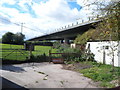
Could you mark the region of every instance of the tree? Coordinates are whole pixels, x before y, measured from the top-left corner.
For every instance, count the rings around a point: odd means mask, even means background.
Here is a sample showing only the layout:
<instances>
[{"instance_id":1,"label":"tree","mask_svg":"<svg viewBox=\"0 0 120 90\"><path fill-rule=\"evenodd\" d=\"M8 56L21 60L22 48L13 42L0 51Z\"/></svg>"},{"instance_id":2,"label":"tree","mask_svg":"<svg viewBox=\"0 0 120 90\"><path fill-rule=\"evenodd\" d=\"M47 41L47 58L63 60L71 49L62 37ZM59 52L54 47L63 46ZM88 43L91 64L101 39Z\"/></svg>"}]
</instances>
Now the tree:
<instances>
[{"instance_id":1,"label":"tree","mask_svg":"<svg viewBox=\"0 0 120 90\"><path fill-rule=\"evenodd\" d=\"M23 44L25 37L26 36L21 33L19 33L13 34L12 32L8 32L6 33L2 36L2 42L8 44Z\"/></svg>"},{"instance_id":2,"label":"tree","mask_svg":"<svg viewBox=\"0 0 120 90\"><path fill-rule=\"evenodd\" d=\"M112 70L114 71L114 55L116 48L118 52L118 55L120 55L120 52L118 48L120 48L117 46L120 46L119 43L120 45L120 1L118 0L111 0L111 2L107 3L104 2L109 0L97 0L91 4L89 4L89 6L92 5L96 5L97 9L96 7L96 12L94 9L95 14L97 11L97 14L93 16L93 18L96 17L97 19L101 19L102 21L102 22L98 24L97 28L95 29L95 33L96 34L94 34L91 36L89 37L93 37L95 35L99 37L99 40L106 40L106 37L109 41L110 45L110 49L111 49L110 53L112 57L111 56L113 68ZM118 81L119 79L118 85L120 85L120 76L118 76ZM114 45L114 42L111 41L117 41L117 43L118 44ZM101 32L100 31L102 32L98 34L99 33L96 33L97 32ZM90 1L92 0L88 0L86 1ZM118 68L118 72L120 71ZM78 40L77 38L76 42ZM120 63L120 61L117 62Z\"/></svg>"},{"instance_id":3,"label":"tree","mask_svg":"<svg viewBox=\"0 0 120 90\"><path fill-rule=\"evenodd\" d=\"M106 5L106 4L102 2L103 3L98 3L95 5L100 6L96 9L99 10L100 14L99 12L98 16L102 16L102 21L96 29L96 31L100 30L104 33L105 31L105 34L100 35L103 36L101 37L108 36L111 46L110 46L111 50L112 58L112 64L114 68L114 54L115 50L114 48L116 47L111 47L113 46L113 42L110 41L118 41L118 44L115 46L118 47L120 39L120 25L119 27L120 23L120 1L118 2L113 2L111 1L110 3ZM118 52L119 54L119 51Z\"/></svg>"},{"instance_id":4,"label":"tree","mask_svg":"<svg viewBox=\"0 0 120 90\"><path fill-rule=\"evenodd\" d=\"M5 43L9 44L13 43L13 40L14 34L10 32L5 33L2 37L2 42Z\"/></svg>"},{"instance_id":5,"label":"tree","mask_svg":"<svg viewBox=\"0 0 120 90\"><path fill-rule=\"evenodd\" d=\"M104 12L104 16L103 19L104 17L103 21L100 26L102 26L99 28L101 28L105 31L106 30L112 33L107 33L110 34L110 38L109 36L110 40L113 40L113 37L116 37L118 41L119 39L120 41L120 25L119 27L120 23L120 2L110 2L112 3L108 3L110 4L104 7L105 8L100 8L100 11L102 15Z\"/></svg>"},{"instance_id":6,"label":"tree","mask_svg":"<svg viewBox=\"0 0 120 90\"><path fill-rule=\"evenodd\" d=\"M95 12L97 12L97 15L95 15L93 14L93 18L101 19L103 21L101 22L97 25L95 29L90 30L86 32L82 35L80 35L75 39L75 43L84 44L88 41L91 40L98 40L103 41L101 40L119 41L120 39L120 2L109 2L108 4L104 3L106 1L104 0L100 1L96 0L95 2L88 5L89 6L96 5L97 8L95 9L93 13Z\"/></svg>"},{"instance_id":7,"label":"tree","mask_svg":"<svg viewBox=\"0 0 120 90\"><path fill-rule=\"evenodd\" d=\"M25 37L26 36L21 33L16 33L14 36L14 43L17 44L23 44Z\"/></svg>"}]
</instances>

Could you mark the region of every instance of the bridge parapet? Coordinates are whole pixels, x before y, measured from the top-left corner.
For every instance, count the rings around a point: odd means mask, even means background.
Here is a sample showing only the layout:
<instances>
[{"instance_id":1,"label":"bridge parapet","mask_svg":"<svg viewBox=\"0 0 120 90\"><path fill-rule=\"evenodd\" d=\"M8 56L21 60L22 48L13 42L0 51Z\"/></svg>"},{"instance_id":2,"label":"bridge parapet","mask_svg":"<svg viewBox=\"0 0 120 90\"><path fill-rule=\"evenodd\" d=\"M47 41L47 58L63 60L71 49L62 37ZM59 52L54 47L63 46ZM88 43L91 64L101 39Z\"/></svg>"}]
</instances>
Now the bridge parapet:
<instances>
[{"instance_id":1,"label":"bridge parapet","mask_svg":"<svg viewBox=\"0 0 120 90\"><path fill-rule=\"evenodd\" d=\"M74 40L77 35L80 34L84 33L85 32L91 28L96 28L91 24L96 23L97 23L101 21L102 20L94 20L92 21L88 21L81 23L77 22L73 24L70 25L70 24L67 26L62 27L62 28L57 29L56 28L54 32L44 35L31 39L27 40L29 41L38 40L64 40L66 38L72 40ZM66 41L67 43L67 40Z\"/></svg>"},{"instance_id":2,"label":"bridge parapet","mask_svg":"<svg viewBox=\"0 0 120 90\"><path fill-rule=\"evenodd\" d=\"M57 28L52 32L46 34L50 34L62 31L66 30L80 26L85 25L87 24L97 22L102 20L98 18L103 18L101 17L94 18L92 17L93 18L89 17L88 20L84 20L82 19L79 21L74 22L67 25L63 26L59 28ZM79 19L78 18L78 20L79 20Z\"/></svg>"},{"instance_id":3,"label":"bridge parapet","mask_svg":"<svg viewBox=\"0 0 120 90\"><path fill-rule=\"evenodd\" d=\"M58 29L57 30L56 32L62 31L73 28L84 25L96 22L101 21L99 20L90 20L88 21L87 21L83 22L85 21L80 22L76 21L78 22L72 23L70 26L70 24L65 26ZM55 33L55 32L54 31L54 33Z\"/></svg>"}]
</instances>

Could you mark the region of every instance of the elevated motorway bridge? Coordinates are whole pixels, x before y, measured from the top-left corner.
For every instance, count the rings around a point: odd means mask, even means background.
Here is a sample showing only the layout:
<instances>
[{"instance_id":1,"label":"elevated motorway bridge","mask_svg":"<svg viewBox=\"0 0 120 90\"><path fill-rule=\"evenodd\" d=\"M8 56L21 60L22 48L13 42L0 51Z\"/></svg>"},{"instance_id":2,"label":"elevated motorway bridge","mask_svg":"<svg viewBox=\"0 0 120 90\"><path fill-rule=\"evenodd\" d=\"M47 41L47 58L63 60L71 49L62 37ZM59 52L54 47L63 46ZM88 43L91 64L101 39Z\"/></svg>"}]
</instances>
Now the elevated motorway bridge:
<instances>
[{"instance_id":1,"label":"elevated motorway bridge","mask_svg":"<svg viewBox=\"0 0 120 90\"><path fill-rule=\"evenodd\" d=\"M41 36L30 39L27 41L36 41L51 40L61 40L63 42L64 39L65 41L65 43L69 43L69 40L74 40L77 36L78 34L82 34L87 31L91 28L95 28L95 23L96 25L99 21L100 23L100 20L96 20L94 21L90 21L78 24L77 22L76 25L74 25L64 28L61 30L56 32Z\"/></svg>"}]
</instances>

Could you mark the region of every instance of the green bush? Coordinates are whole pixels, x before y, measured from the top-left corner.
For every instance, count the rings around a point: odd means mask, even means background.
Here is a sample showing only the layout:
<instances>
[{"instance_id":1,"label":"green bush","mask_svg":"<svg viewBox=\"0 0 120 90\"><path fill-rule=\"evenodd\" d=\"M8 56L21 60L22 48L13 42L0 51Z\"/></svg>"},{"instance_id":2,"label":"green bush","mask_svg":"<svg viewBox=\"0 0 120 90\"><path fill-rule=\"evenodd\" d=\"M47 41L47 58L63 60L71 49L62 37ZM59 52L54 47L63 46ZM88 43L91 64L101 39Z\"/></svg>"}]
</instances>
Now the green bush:
<instances>
[{"instance_id":1,"label":"green bush","mask_svg":"<svg viewBox=\"0 0 120 90\"><path fill-rule=\"evenodd\" d=\"M60 42L54 42L53 44L53 48L58 49L62 46L61 45Z\"/></svg>"},{"instance_id":2,"label":"green bush","mask_svg":"<svg viewBox=\"0 0 120 90\"><path fill-rule=\"evenodd\" d=\"M111 88L115 87L115 85L108 82L104 82L100 83L100 86L105 87Z\"/></svg>"},{"instance_id":3,"label":"green bush","mask_svg":"<svg viewBox=\"0 0 120 90\"><path fill-rule=\"evenodd\" d=\"M74 62L79 62L81 59L81 51L78 49L70 48L70 46L66 44L62 45L59 45L58 43L57 50L58 48L57 52L61 53L65 53L62 55L62 57L66 63L69 62L67 63L71 62L76 61Z\"/></svg>"},{"instance_id":4,"label":"green bush","mask_svg":"<svg viewBox=\"0 0 120 90\"><path fill-rule=\"evenodd\" d=\"M34 56L36 55L31 55L31 58L27 61L38 62L48 62L49 61L49 57L48 56L47 57L45 53L41 55L38 55Z\"/></svg>"},{"instance_id":5,"label":"green bush","mask_svg":"<svg viewBox=\"0 0 120 90\"><path fill-rule=\"evenodd\" d=\"M117 80L120 76L120 67L113 67L110 65L101 64L94 62L86 62L86 66L87 65L89 64L90 66L92 63L93 67L85 69L80 70L80 73L83 73L83 75L89 78L90 78L95 81L100 81L100 86L107 87L114 87L114 84L109 83L114 80ZM85 65L85 62L83 62L84 63Z\"/></svg>"},{"instance_id":6,"label":"green bush","mask_svg":"<svg viewBox=\"0 0 120 90\"><path fill-rule=\"evenodd\" d=\"M114 78L113 77L112 73L105 73L104 71L98 70L100 69L93 67L95 68L92 68L81 71L85 76L90 78L96 81L110 81Z\"/></svg>"},{"instance_id":7,"label":"green bush","mask_svg":"<svg viewBox=\"0 0 120 90\"><path fill-rule=\"evenodd\" d=\"M76 53L66 53L62 55L62 56L65 62L66 60L68 62L69 61L73 61L77 62L81 61L81 55Z\"/></svg>"},{"instance_id":8,"label":"green bush","mask_svg":"<svg viewBox=\"0 0 120 90\"><path fill-rule=\"evenodd\" d=\"M57 52L61 53L65 53L62 55L62 57L66 63L69 62L67 63L71 62L75 62L86 61L94 61L94 54L92 53L86 53L81 50L77 48L69 48L71 47L67 44L63 44L62 46L59 42L55 42L57 43L54 43L53 47L56 48L57 48Z\"/></svg>"},{"instance_id":9,"label":"green bush","mask_svg":"<svg viewBox=\"0 0 120 90\"><path fill-rule=\"evenodd\" d=\"M106 73L108 74L104 73L100 73L97 78L97 81L107 81L108 82L112 80L114 78L110 78L113 77L112 74L113 73Z\"/></svg>"}]
</instances>

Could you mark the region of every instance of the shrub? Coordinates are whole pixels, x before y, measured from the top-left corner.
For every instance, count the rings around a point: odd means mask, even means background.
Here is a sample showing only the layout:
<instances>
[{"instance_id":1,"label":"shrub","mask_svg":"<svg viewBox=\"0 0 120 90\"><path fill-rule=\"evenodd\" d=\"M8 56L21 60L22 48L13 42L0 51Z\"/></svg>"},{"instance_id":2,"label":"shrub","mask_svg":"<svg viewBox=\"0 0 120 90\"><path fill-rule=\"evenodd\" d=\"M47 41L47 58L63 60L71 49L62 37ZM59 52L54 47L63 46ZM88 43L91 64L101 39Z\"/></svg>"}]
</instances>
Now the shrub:
<instances>
[{"instance_id":1,"label":"shrub","mask_svg":"<svg viewBox=\"0 0 120 90\"><path fill-rule=\"evenodd\" d=\"M62 55L62 56L64 60L65 61L70 62L68 61L73 61L77 62L81 61L81 57L80 53L66 53Z\"/></svg>"},{"instance_id":2,"label":"shrub","mask_svg":"<svg viewBox=\"0 0 120 90\"><path fill-rule=\"evenodd\" d=\"M85 53L83 52L81 57L83 61L95 61L94 58L95 55L94 54L90 52L91 53Z\"/></svg>"},{"instance_id":3,"label":"shrub","mask_svg":"<svg viewBox=\"0 0 120 90\"><path fill-rule=\"evenodd\" d=\"M70 46L66 44L62 45L55 43L54 46L54 48L57 48L57 52L61 53L65 53L62 55L62 59L63 58L65 62L72 62L75 61L73 62L87 61L94 61L94 54L92 53L86 53L81 50L77 48L70 48ZM56 45L55 46L55 44L56 44Z\"/></svg>"},{"instance_id":4,"label":"shrub","mask_svg":"<svg viewBox=\"0 0 120 90\"><path fill-rule=\"evenodd\" d=\"M118 67L114 67L114 71L112 71L112 66L108 65L100 64L100 65L95 62L91 64L93 64L93 67L92 68L84 69L80 70L81 73L83 73L83 75L90 78L95 81L100 81L100 83L101 81L100 86L107 87L114 87L114 84L108 83L111 82L113 80L117 80L120 75L120 71L119 73L120 68Z\"/></svg>"},{"instance_id":5,"label":"shrub","mask_svg":"<svg viewBox=\"0 0 120 90\"><path fill-rule=\"evenodd\" d=\"M101 85L100 86L104 87L108 87L111 88L115 87L115 85L108 82L103 82L99 84Z\"/></svg>"},{"instance_id":6,"label":"shrub","mask_svg":"<svg viewBox=\"0 0 120 90\"><path fill-rule=\"evenodd\" d=\"M54 42L53 44L53 48L59 49L61 46L60 42Z\"/></svg>"},{"instance_id":7,"label":"shrub","mask_svg":"<svg viewBox=\"0 0 120 90\"><path fill-rule=\"evenodd\" d=\"M38 62L48 62L49 61L49 57L47 56L46 55L45 53L41 55L35 55L37 56L31 55L31 58L27 61Z\"/></svg>"},{"instance_id":8,"label":"shrub","mask_svg":"<svg viewBox=\"0 0 120 90\"><path fill-rule=\"evenodd\" d=\"M114 78L110 78L112 77L112 73L106 73L108 74L104 73L100 73L97 78L96 80L99 81L107 81L108 82L112 80Z\"/></svg>"}]
</instances>

